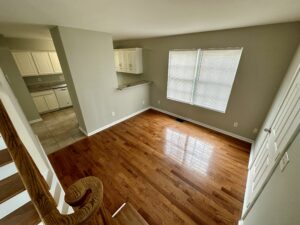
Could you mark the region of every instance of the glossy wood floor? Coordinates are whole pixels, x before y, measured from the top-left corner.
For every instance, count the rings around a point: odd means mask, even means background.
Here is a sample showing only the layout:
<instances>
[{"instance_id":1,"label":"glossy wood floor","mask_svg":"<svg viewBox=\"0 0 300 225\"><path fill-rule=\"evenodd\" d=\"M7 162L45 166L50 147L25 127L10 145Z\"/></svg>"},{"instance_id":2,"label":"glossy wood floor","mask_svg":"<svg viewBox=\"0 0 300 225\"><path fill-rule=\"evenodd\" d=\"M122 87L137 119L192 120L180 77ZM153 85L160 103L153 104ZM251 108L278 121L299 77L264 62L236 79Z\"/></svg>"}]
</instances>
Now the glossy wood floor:
<instances>
[{"instance_id":1,"label":"glossy wood floor","mask_svg":"<svg viewBox=\"0 0 300 225\"><path fill-rule=\"evenodd\" d=\"M64 187L67 187L80 178L91 175L98 176L104 183L104 203L111 213L115 212L124 202L130 202L150 225L205 224L237 224L240 217L246 181L250 145L226 136L192 124L188 122L178 122L173 118L153 110L149 110L139 115L88 138L84 139L49 156L50 160L54 167Z\"/></svg>"}]
</instances>

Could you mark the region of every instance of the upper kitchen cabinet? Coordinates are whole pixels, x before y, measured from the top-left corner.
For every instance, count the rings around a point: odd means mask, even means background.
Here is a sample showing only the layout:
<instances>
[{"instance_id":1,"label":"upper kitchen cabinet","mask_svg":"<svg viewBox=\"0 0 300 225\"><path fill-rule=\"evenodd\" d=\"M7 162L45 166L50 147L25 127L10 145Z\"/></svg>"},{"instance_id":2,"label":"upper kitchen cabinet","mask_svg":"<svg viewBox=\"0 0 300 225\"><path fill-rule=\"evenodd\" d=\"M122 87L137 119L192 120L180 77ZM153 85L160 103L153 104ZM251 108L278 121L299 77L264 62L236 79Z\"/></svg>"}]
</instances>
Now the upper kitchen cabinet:
<instances>
[{"instance_id":1,"label":"upper kitchen cabinet","mask_svg":"<svg viewBox=\"0 0 300 225\"><path fill-rule=\"evenodd\" d=\"M38 72L34 62L32 56L30 52L12 52L12 54L19 70L22 76L33 76L38 74Z\"/></svg>"},{"instance_id":2,"label":"upper kitchen cabinet","mask_svg":"<svg viewBox=\"0 0 300 225\"><path fill-rule=\"evenodd\" d=\"M55 51L38 51L30 52L18 51L14 51L16 52L12 52L13 56L22 76L35 76L42 75L61 74L62 70L60 64L57 54Z\"/></svg>"},{"instance_id":3,"label":"upper kitchen cabinet","mask_svg":"<svg viewBox=\"0 0 300 225\"><path fill-rule=\"evenodd\" d=\"M49 56L51 61L54 72L55 73L62 73L62 69L60 63L56 52L54 50L53 52L49 52Z\"/></svg>"},{"instance_id":4,"label":"upper kitchen cabinet","mask_svg":"<svg viewBox=\"0 0 300 225\"><path fill-rule=\"evenodd\" d=\"M117 72L130 73L135 74L139 74L143 73L142 54L142 48L129 48L127 49L115 49L114 51L115 67Z\"/></svg>"},{"instance_id":5,"label":"upper kitchen cabinet","mask_svg":"<svg viewBox=\"0 0 300 225\"><path fill-rule=\"evenodd\" d=\"M35 63L38 70L38 74L41 75L45 75L54 74L54 70L52 66L52 65L48 52L33 52L31 53Z\"/></svg>"}]
</instances>

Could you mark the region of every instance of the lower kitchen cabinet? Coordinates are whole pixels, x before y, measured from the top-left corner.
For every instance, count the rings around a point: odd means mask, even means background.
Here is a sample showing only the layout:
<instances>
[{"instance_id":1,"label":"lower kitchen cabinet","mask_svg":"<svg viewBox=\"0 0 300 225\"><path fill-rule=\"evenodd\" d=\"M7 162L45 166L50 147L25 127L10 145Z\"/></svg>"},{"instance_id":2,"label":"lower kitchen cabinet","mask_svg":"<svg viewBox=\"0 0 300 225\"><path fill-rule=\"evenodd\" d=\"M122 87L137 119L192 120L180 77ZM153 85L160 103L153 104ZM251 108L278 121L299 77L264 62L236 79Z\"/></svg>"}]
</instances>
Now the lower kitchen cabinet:
<instances>
[{"instance_id":1,"label":"lower kitchen cabinet","mask_svg":"<svg viewBox=\"0 0 300 225\"><path fill-rule=\"evenodd\" d=\"M67 87L63 87L65 88L61 88L43 91L35 92L31 93L34 102L36 106L39 113L43 113L56 110L62 108L69 107L67 106L72 106L72 103Z\"/></svg>"},{"instance_id":2,"label":"lower kitchen cabinet","mask_svg":"<svg viewBox=\"0 0 300 225\"><path fill-rule=\"evenodd\" d=\"M44 96L36 96L38 97L33 97L33 100L36 106L39 113L45 112L50 110L49 109L45 99Z\"/></svg>"},{"instance_id":3,"label":"lower kitchen cabinet","mask_svg":"<svg viewBox=\"0 0 300 225\"><path fill-rule=\"evenodd\" d=\"M59 108L58 100L57 99L55 94L53 93L54 94L46 95L44 97L46 102L49 110L54 110Z\"/></svg>"},{"instance_id":4,"label":"lower kitchen cabinet","mask_svg":"<svg viewBox=\"0 0 300 225\"><path fill-rule=\"evenodd\" d=\"M72 105L72 103L67 87L63 88L55 89L55 93L58 101L59 107L62 108L67 107Z\"/></svg>"},{"instance_id":5,"label":"lower kitchen cabinet","mask_svg":"<svg viewBox=\"0 0 300 225\"><path fill-rule=\"evenodd\" d=\"M49 90L45 91L35 92L31 94L33 98L33 100L36 106L39 113L41 113L54 110L59 109L59 105L55 94L53 90Z\"/></svg>"}]
</instances>

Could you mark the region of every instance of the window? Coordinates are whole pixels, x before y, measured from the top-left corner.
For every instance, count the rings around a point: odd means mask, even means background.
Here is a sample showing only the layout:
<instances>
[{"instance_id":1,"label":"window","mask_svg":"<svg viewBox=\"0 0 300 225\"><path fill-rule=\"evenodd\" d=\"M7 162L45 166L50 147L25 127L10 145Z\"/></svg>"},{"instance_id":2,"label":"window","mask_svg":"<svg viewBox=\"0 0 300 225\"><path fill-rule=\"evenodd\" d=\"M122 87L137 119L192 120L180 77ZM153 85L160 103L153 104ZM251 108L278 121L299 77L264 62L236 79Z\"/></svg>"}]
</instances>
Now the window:
<instances>
[{"instance_id":1,"label":"window","mask_svg":"<svg viewBox=\"0 0 300 225\"><path fill-rule=\"evenodd\" d=\"M173 50L169 52L168 84L167 91L167 98L173 100L198 106L225 113L238 66L242 51L242 47L238 49L212 50Z\"/></svg>"}]
</instances>

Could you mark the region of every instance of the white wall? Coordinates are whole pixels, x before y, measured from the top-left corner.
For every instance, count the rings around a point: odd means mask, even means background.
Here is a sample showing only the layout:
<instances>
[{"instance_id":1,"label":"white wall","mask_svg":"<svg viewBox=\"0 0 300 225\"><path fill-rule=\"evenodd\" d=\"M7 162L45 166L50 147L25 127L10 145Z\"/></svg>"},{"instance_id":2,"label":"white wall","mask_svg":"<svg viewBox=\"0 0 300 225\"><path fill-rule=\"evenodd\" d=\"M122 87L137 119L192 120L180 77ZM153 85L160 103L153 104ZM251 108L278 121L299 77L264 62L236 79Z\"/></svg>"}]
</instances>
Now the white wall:
<instances>
[{"instance_id":1,"label":"white wall","mask_svg":"<svg viewBox=\"0 0 300 225\"><path fill-rule=\"evenodd\" d=\"M7 111L14 126L21 140L30 154L41 173L44 174L48 171L47 165L43 158L43 153L39 143L28 122L24 114L6 79L0 67L0 98Z\"/></svg>"},{"instance_id":2,"label":"white wall","mask_svg":"<svg viewBox=\"0 0 300 225\"><path fill-rule=\"evenodd\" d=\"M78 119L80 125L87 133L91 133L107 125L149 106L149 86L142 86L120 91L116 90L118 85L114 62L112 36L106 33L63 27L57 27L51 30L52 37L62 66L66 81L68 85L74 106ZM115 111L115 117L111 114ZM146 103L142 104L143 100Z\"/></svg>"},{"instance_id":3,"label":"white wall","mask_svg":"<svg viewBox=\"0 0 300 225\"><path fill-rule=\"evenodd\" d=\"M299 132L295 139L287 151L290 159L290 162L282 173L280 169L278 165L274 173L258 199L254 206L245 219L243 225L300 225L300 174L299 176L300 168L300 134Z\"/></svg>"}]
</instances>

